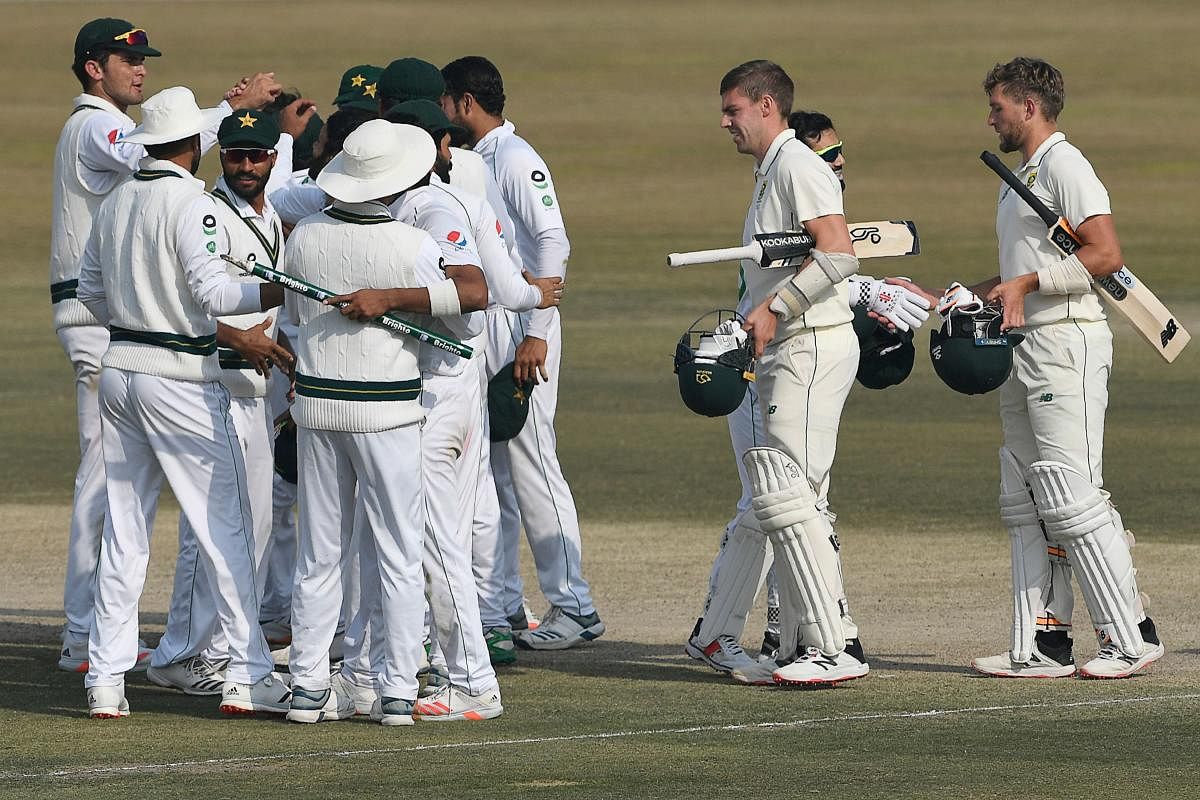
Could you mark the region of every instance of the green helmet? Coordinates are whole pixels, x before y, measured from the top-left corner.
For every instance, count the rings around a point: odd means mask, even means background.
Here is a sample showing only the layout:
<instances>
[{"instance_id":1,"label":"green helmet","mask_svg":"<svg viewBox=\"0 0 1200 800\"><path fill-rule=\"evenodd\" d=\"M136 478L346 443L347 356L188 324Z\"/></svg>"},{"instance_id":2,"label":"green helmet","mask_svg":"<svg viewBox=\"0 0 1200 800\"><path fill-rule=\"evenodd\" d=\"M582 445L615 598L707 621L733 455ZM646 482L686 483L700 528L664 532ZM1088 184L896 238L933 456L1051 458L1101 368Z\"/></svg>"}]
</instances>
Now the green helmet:
<instances>
[{"instance_id":1,"label":"green helmet","mask_svg":"<svg viewBox=\"0 0 1200 800\"><path fill-rule=\"evenodd\" d=\"M741 403L746 393L749 380L754 380L753 340L741 333L741 325L745 320L734 311L719 309L697 318L677 343L673 369L678 378L680 395L685 405L695 413L708 417L724 416L734 411ZM710 326L700 324L715 314L715 323Z\"/></svg>"},{"instance_id":2,"label":"green helmet","mask_svg":"<svg viewBox=\"0 0 1200 800\"><path fill-rule=\"evenodd\" d=\"M915 360L914 331L891 331L869 316L865 307L855 306L853 310L854 315L853 326L860 344L860 355L857 378L862 385L871 389L883 389L903 382L911 372Z\"/></svg>"},{"instance_id":3,"label":"green helmet","mask_svg":"<svg viewBox=\"0 0 1200 800\"><path fill-rule=\"evenodd\" d=\"M943 382L956 391L966 394L982 394L998 388L1007 378L1011 370L1013 358L1012 350L1025 338L1020 333L1001 334L1002 310L997 306L981 306L962 311L951 309L939 329L931 331L930 354L934 369Z\"/></svg>"}]
</instances>

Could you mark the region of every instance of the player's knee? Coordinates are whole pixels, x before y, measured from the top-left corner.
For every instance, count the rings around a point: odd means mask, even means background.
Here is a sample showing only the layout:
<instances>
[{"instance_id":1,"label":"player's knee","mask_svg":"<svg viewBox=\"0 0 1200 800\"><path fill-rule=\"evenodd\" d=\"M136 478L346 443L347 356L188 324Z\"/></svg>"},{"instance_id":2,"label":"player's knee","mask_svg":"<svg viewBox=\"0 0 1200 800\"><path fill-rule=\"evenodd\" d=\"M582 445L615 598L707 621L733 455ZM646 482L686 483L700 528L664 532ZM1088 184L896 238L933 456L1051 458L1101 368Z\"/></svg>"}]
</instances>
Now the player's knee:
<instances>
[{"instance_id":1,"label":"player's knee","mask_svg":"<svg viewBox=\"0 0 1200 800\"><path fill-rule=\"evenodd\" d=\"M1075 538L1082 537L1113 524L1107 496L1086 477L1066 463L1055 461L1037 461L1029 467L1029 480L1034 499L1048 535L1059 538Z\"/></svg>"}]
</instances>

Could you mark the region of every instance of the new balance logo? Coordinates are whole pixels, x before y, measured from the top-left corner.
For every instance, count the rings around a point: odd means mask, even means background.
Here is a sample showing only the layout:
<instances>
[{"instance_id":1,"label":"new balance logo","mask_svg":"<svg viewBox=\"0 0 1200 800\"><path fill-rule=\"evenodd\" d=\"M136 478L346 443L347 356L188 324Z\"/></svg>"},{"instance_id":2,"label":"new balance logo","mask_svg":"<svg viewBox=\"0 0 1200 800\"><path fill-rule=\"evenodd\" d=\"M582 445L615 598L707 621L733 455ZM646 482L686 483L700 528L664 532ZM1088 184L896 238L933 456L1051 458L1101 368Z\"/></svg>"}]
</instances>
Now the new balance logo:
<instances>
[{"instance_id":1,"label":"new balance logo","mask_svg":"<svg viewBox=\"0 0 1200 800\"><path fill-rule=\"evenodd\" d=\"M1172 317L1167 323L1163 330L1160 333L1161 346L1165 348L1168 344L1175 336L1178 331L1178 327L1174 319Z\"/></svg>"}]
</instances>

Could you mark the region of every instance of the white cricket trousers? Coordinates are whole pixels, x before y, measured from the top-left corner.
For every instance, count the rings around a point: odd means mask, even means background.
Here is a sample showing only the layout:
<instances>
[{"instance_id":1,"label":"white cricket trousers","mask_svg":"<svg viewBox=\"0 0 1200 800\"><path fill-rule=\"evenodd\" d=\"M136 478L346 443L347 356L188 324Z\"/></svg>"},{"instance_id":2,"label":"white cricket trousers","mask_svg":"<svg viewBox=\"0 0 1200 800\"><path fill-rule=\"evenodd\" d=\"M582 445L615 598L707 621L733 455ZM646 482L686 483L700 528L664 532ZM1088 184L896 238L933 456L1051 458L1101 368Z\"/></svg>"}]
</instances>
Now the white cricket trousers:
<instances>
[{"instance_id":1,"label":"white cricket trousers","mask_svg":"<svg viewBox=\"0 0 1200 800\"><path fill-rule=\"evenodd\" d=\"M589 585L583 576L580 529L574 499L558 460L554 417L556 412L562 355L561 321L557 318L548 334L546 368L550 380L538 384L531 395L528 418L522 431L512 440L491 444L491 460L500 510L500 526L504 560L505 587L503 603L509 615L521 609L523 593L519 570L519 537L522 524L531 549L542 592L550 604L576 615L589 615L595 611ZM502 366L513 360L517 345L525 338L528 313L518 314L501 310L488 312L488 365Z\"/></svg>"},{"instance_id":2,"label":"white cricket trousers","mask_svg":"<svg viewBox=\"0 0 1200 800\"><path fill-rule=\"evenodd\" d=\"M296 557L296 533L295 506L297 502L297 487L276 473L272 477L272 496L273 514L272 529L264 564L259 565L265 570L265 587L260 609L260 620L267 621L290 617L292 587Z\"/></svg>"},{"instance_id":3,"label":"white cricket trousers","mask_svg":"<svg viewBox=\"0 0 1200 800\"><path fill-rule=\"evenodd\" d=\"M172 595L165 632L152 654L151 664L159 668L201 654L212 662L225 658L225 636L218 624L217 606L214 597L215 589L200 560L198 542L186 515L181 514L179 522L179 553L176 565ZM266 577L264 558L271 532L273 457L272 427L265 398L231 397L230 414L246 469L246 485L253 524L257 600L261 603Z\"/></svg>"},{"instance_id":4,"label":"white cricket trousers","mask_svg":"<svg viewBox=\"0 0 1200 800\"><path fill-rule=\"evenodd\" d=\"M413 700L417 697L417 674L423 650L424 588L422 553L425 516L421 471L421 425L415 423L394 429L369 433L338 432L298 428L299 496L298 553L292 596L292 641L289 666L295 685L319 692L330 685L329 651L337 628L343 600L343 572L348 562L355 523L357 490L363 537L369 535L377 552L383 626L372 631L372 638L380 637L382 665L377 682L382 695ZM364 559L362 583L365 588L370 580Z\"/></svg>"},{"instance_id":5,"label":"white cricket trousers","mask_svg":"<svg viewBox=\"0 0 1200 800\"><path fill-rule=\"evenodd\" d=\"M92 624L95 588L95 572L107 511L107 506L98 394L101 360L109 345L109 333L106 327L95 325L58 328L56 333L75 373L78 430L81 459L76 473L64 587L64 609L68 637L78 641L87 640Z\"/></svg>"},{"instance_id":6,"label":"white cricket trousers","mask_svg":"<svg viewBox=\"0 0 1200 800\"><path fill-rule=\"evenodd\" d=\"M487 387L491 374L487 360L476 358L467 368L476 370L479 387L479 404L477 411L480 427L478 442L478 470L471 532L472 562L475 578L481 622L484 629L509 627L505 598L508 567L500 531L500 511L495 482L491 467L490 427L487 404ZM519 595L521 590L518 582L516 591Z\"/></svg>"},{"instance_id":7,"label":"white cricket trousers","mask_svg":"<svg viewBox=\"0 0 1200 800\"><path fill-rule=\"evenodd\" d=\"M201 562L216 589L217 614L227 639L227 680L253 684L271 672L273 663L258 622L251 516L245 466L229 412L229 392L217 382L189 382L107 368L101 372L99 397L109 510L97 570L95 621L89 647L90 668L85 679L86 687L122 685L124 673L134 666L137 652L138 604L145 580L154 513L164 475L196 537Z\"/></svg>"}]
</instances>

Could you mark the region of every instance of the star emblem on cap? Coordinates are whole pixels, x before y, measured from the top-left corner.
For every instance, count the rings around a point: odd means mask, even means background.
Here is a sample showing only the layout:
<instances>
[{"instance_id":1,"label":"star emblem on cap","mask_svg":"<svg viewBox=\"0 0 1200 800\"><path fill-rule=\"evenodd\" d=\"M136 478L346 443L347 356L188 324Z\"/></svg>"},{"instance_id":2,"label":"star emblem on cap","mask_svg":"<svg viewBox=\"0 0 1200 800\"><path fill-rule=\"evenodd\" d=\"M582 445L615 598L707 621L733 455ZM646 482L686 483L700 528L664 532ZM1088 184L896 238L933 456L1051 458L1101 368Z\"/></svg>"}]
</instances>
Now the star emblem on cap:
<instances>
[{"instance_id":1,"label":"star emblem on cap","mask_svg":"<svg viewBox=\"0 0 1200 800\"><path fill-rule=\"evenodd\" d=\"M377 83L373 83L365 86L363 91L365 96L372 97L372 98L376 97Z\"/></svg>"},{"instance_id":2,"label":"star emblem on cap","mask_svg":"<svg viewBox=\"0 0 1200 800\"><path fill-rule=\"evenodd\" d=\"M366 78L360 74L356 74L351 80L352 86L357 87L362 86L366 82Z\"/></svg>"},{"instance_id":3,"label":"star emblem on cap","mask_svg":"<svg viewBox=\"0 0 1200 800\"><path fill-rule=\"evenodd\" d=\"M240 128L253 128L257 119L248 112L246 112L244 116L237 118L241 124Z\"/></svg>"}]
</instances>

